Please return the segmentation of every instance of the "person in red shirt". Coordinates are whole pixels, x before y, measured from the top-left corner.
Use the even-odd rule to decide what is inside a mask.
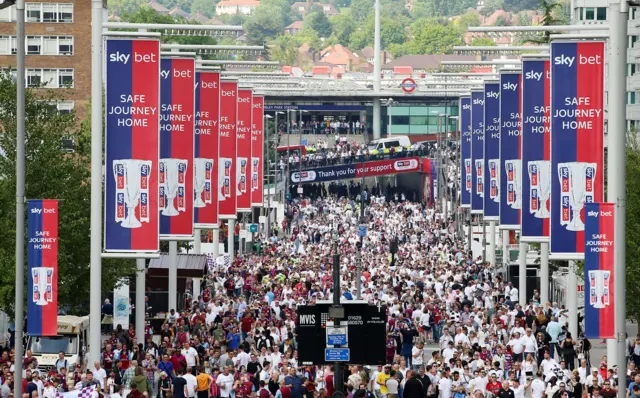
[[[280,389],[281,394],[283,398],[291,398],[291,392],[290,388],[285,386],[281,386]]]
[[[501,383],[498,381],[494,375],[490,374],[489,377],[489,381],[486,387],[487,391],[495,395],[497,395],[502,387]]]
[[[111,370],[113,365],[114,355],[113,351],[112,350],[112,346],[109,344],[107,344],[106,349],[102,354],[103,366],[105,370],[107,372]]]
[[[245,339],[252,328],[253,323],[254,324],[255,320],[251,315],[249,311],[245,312],[243,317],[241,320],[241,328],[243,339]]]

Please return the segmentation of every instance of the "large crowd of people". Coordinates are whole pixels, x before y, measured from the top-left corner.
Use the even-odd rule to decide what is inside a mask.
[[[340,299],[348,301],[357,297],[356,269],[358,262],[359,189],[348,185],[334,184],[317,190],[325,193],[291,200],[286,210],[289,226],[266,238],[258,253],[238,254],[228,266],[216,263],[209,270],[200,295],[169,315],[159,331],[146,328],[144,341],[137,341],[133,326],[116,327],[101,347],[101,361],[88,365],[86,369],[66,369],[64,360],[48,372],[39,372],[37,363],[28,352],[23,367],[26,398],[56,398],[56,393],[94,385],[104,396],[139,398],[323,398],[332,396],[339,386],[348,398],[457,398],[474,397],[525,398],[612,398],[620,388],[628,390],[628,397],[640,397],[640,375],[631,362],[628,386],[617,386],[617,369],[608,367],[606,358],[590,358],[591,343],[567,332],[567,313],[561,305],[540,302],[536,292],[525,305],[518,304],[518,289],[493,267],[466,251],[464,241],[454,234],[453,218],[445,219],[441,213],[415,198],[377,188],[367,191],[365,214],[367,233],[361,249],[361,298],[369,303],[387,306],[387,340],[370,344],[386,344],[386,364],[345,364],[343,378],[336,380],[331,366],[304,366],[298,361],[297,307],[333,297],[332,253],[340,253]],[[3,371],[0,398],[9,398],[12,384],[10,357],[4,356],[0,361]],[[640,342],[632,350],[640,359]]]

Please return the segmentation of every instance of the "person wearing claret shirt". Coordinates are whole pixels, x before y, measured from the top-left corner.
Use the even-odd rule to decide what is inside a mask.
[[[112,369],[115,356],[112,350],[112,346],[109,344],[107,344],[106,349],[102,354],[102,362],[103,366],[106,371],[110,371]],[[64,356],[63,352],[61,354]],[[57,367],[58,363],[56,363]],[[63,359],[65,358],[60,358]]]

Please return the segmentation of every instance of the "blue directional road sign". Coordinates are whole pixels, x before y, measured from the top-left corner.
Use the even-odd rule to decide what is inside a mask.
[[[325,362],[349,362],[350,358],[350,353],[349,348],[325,348]]]
[[[366,226],[362,225],[358,227],[358,236],[361,237],[365,237],[366,235]]]
[[[258,225],[256,224],[250,224],[249,227],[249,232],[252,233],[256,233],[258,230]]]

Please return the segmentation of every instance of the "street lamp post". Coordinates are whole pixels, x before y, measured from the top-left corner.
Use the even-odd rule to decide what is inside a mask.
[[[302,165],[302,146],[303,148],[302,141],[302,112],[307,113],[307,111],[305,110],[299,110],[300,119],[299,124],[299,151],[298,149],[299,155],[299,178],[298,193],[301,197],[303,192],[302,183],[301,178],[300,180]]]
[[[264,114],[264,123],[266,135],[264,142],[264,149],[263,149],[265,153],[264,157],[266,160],[267,169],[266,180],[267,184],[266,185],[268,194],[267,195],[267,200],[268,204],[266,208],[265,227],[265,236],[268,241],[270,237],[270,219],[269,221],[271,192],[270,183],[271,166],[270,161],[270,148],[269,135],[268,120],[274,118],[268,114]],[[277,112],[276,114],[276,125],[274,128],[274,132],[277,128]],[[264,171],[264,165],[263,167],[263,173]],[[264,193],[264,187],[263,190]]]

